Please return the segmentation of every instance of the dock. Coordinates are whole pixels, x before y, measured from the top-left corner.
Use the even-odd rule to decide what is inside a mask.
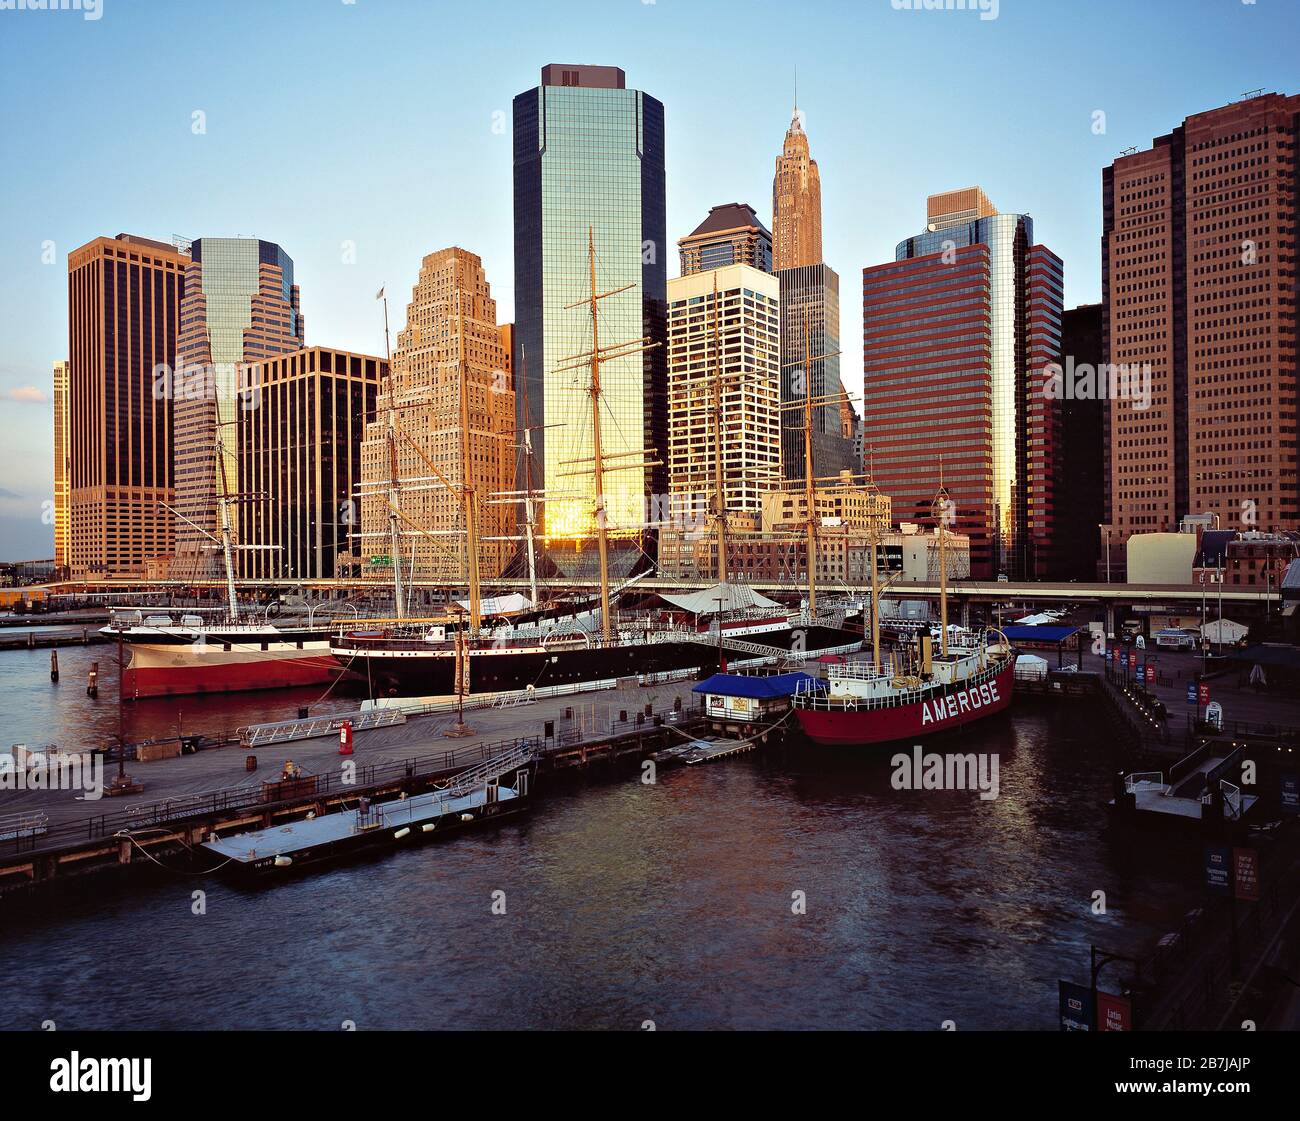
[[[302,866],[383,844],[393,846],[434,835],[441,836],[477,825],[492,824],[527,808],[537,745],[527,741],[455,777],[447,785],[422,794],[373,803],[365,796],[357,797],[355,809],[344,808],[320,817],[314,814],[286,824],[216,837],[203,843],[202,848],[236,870],[245,873],[263,873]],[[503,785],[501,780],[508,775],[512,785]]]
[[[714,761],[755,750],[756,740],[715,739],[701,738],[673,745],[650,754],[649,758],[659,765],[692,765]]]

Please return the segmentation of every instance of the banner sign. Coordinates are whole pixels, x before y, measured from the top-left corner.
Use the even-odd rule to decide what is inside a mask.
[[[1250,902],[1259,900],[1259,863],[1257,850],[1246,848],[1233,848],[1235,899]]]
[[[1095,1026],[1095,1012],[1092,991],[1088,987],[1061,980],[1059,986],[1060,1031],[1093,1031]]]
[[[1226,846],[1217,846],[1211,845],[1205,847],[1205,887],[1212,893],[1227,896],[1231,890],[1231,850]]]

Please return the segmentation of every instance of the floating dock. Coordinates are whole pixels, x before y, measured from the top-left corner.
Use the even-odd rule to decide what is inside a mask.
[[[363,804],[357,810],[304,819],[281,826],[233,835],[204,843],[202,847],[244,873],[262,873],[287,870],[380,845],[398,847],[510,816],[527,808],[528,773],[523,771],[518,788],[490,783],[460,795],[439,791],[368,806]]]
[[[691,765],[713,761],[754,750],[756,745],[753,740],[711,739],[694,739],[687,743],[679,744],[651,753],[649,758],[659,765]]]

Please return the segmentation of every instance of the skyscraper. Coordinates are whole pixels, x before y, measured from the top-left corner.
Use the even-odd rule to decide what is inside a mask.
[[[176,345],[175,416],[176,540],[179,574],[208,574],[217,562],[208,536],[218,532],[217,499],[219,493],[239,494],[236,440],[238,412],[259,407],[256,395],[240,393],[239,365],[303,348],[304,330],[291,258],[276,244],[248,238],[206,238],[192,241]],[[218,439],[227,454],[221,462],[216,456]]]
[[[744,203],[731,203],[711,208],[705,220],[688,235],[678,240],[682,276],[736,264],[745,264],[769,274],[772,270],[772,236],[749,205]]]
[[[400,487],[402,571],[418,579],[460,583],[468,573],[464,487],[473,487],[477,500],[478,562],[482,579],[498,577],[514,549],[502,539],[514,532],[515,507],[494,497],[514,489],[514,392],[496,307],[480,257],[455,246],[424,256],[407,310],[406,327],[398,334],[390,374],[380,392],[362,446],[362,490],[358,550],[365,573],[392,578],[388,492],[394,454],[399,480],[418,480]],[[396,432],[390,452],[389,431],[390,409]],[[461,425],[462,410],[468,418],[468,429]]]
[[[591,409],[586,368],[558,372],[563,360],[590,350],[592,323],[586,307],[568,307],[589,297],[588,232],[594,237],[598,292],[624,289],[599,301],[600,345],[646,338],[655,347],[602,364],[602,449],[630,465],[643,448],[655,449],[651,459],[664,460],[667,446],[666,367],[666,238],[663,104],[644,92],[626,88],[624,72],[615,67],[553,64],[542,68],[541,85],[514,98],[515,369],[525,381],[516,401],[518,427],[532,425],[535,469],[545,490],[544,533],[551,538],[582,539],[593,533],[595,500],[591,478]],[[666,468],[658,466],[612,471],[606,478],[606,524],[612,533],[634,533],[645,524],[645,495],[666,493]]]
[[[1104,500],[1107,453],[1106,426],[1108,401],[1094,397],[1061,399],[1060,404],[1060,438],[1057,457],[1056,506],[1062,513],[1055,526],[1057,565],[1055,576],[1089,582],[1097,578],[1100,553],[1099,528],[1105,520]],[[1101,303],[1077,306],[1062,313],[1061,361],[1098,368],[1103,360]]]
[[[170,556],[173,546],[172,516],[160,505],[173,499],[172,453],[173,409],[165,379],[160,383],[156,370],[169,371],[173,365],[187,259],[171,245],[121,233],[114,238],[98,238],[69,254],[68,501],[68,563],[74,575],[144,575],[159,558]]]
[[[840,377],[839,340],[839,276],[823,261],[820,176],[816,162],[812,160],[802,114],[796,107],[776,166],[773,183],[773,268],[780,282],[781,326],[782,471],[787,481],[805,478],[804,411],[794,407],[809,394],[813,396],[812,470],[814,477],[825,478],[860,471],[851,430],[847,437],[840,409],[844,394]]]
[[[1110,397],[1108,536],[1117,545],[1135,533],[1177,529],[1185,515],[1212,514],[1225,529],[1290,530],[1300,528],[1300,494],[1297,490],[1297,241],[1300,222],[1297,151],[1300,146],[1300,96],[1269,93],[1189,117],[1172,133],[1155,139],[1148,150],[1124,155],[1103,171],[1102,268],[1105,360],[1126,375],[1131,392]]]
[[[809,139],[803,128],[803,116],[796,106],[786,134],[781,155],[777,158],[773,186],[773,268],[777,270],[821,264],[823,260],[822,241],[820,176],[817,162],[810,157]]]
[[[779,284],[773,276],[742,263],[669,280],[669,400],[672,417],[668,453],[670,504],[673,525],[661,535],[660,570],[670,574],[712,576],[718,568],[712,516],[716,511],[718,449],[721,443],[723,501],[732,527],[759,529],[764,495],[779,480]],[[715,405],[721,404],[720,424]]]
[[[66,359],[53,364],[54,463],[53,468],[54,564],[57,570],[68,567],[69,493],[69,408],[68,393],[70,364]]]
[[[281,579],[328,579],[337,576],[337,559],[350,552],[358,521],[357,492],[362,481],[361,448],[367,418],[373,415],[381,379],[387,375],[388,363],[382,358],[315,346],[241,367],[241,385],[258,403],[255,409],[237,410],[237,473],[246,491],[259,497],[239,503],[233,515],[240,545],[254,547],[237,553],[239,574],[246,578]]]
[[[1044,393],[1044,370],[1059,359],[1062,300],[1061,260],[1033,240],[1033,219],[1023,214],[969,214],[994,208],[970,204],[983,196],[966,191],[930,198],[927,232],[898,243],[895,262],[864,269],[864,406],[869,423],[866,439],[878,486],[893,498],[895,515],[903,521],[926,521],[941,472],[955,507],[955,528],[970,535],[972,572],[982,579],[1003,572],[1014,579],[1051,573],[1058,402]]]

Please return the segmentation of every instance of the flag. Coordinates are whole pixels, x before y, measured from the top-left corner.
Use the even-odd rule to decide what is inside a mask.
[[[379,300],[383,298],[385,294],[385,287],[380,288],[376,295],[376,300]]]

